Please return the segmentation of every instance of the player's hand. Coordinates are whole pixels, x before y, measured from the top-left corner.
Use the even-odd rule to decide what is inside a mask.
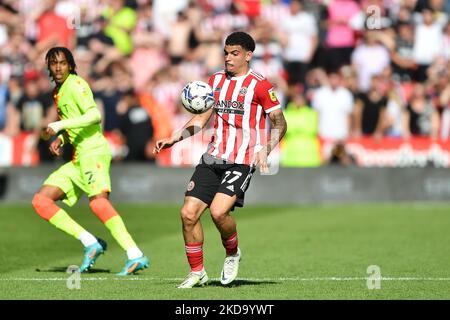
[[[254,163],[255,166],[259,166],[260,168],[261,173],[269,173],[269,170],[267,160],[268,155],[267,152],[267,147],[263,147],[260,151],[256,153]]]
[[[56,138],[50,145],[49,149],[52,155],[58,157],[61,155],[61,151],[62,141],[60,138]]]
[[[157,154],[163,149],[169,148],[175,144],[175,140],[174,142],[173,138],[165,138],[157,141],[156,142],[153,151],[154,154]]]

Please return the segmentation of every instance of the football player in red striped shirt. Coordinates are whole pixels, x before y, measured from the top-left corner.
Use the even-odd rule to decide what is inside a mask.
[[[238,239],[235,219],[229,214],[236,207],[243,207],[244,195],[256,166],[263,172],[268,172],[267,157],[285,134],[287,126],[282,110],[271,83],[261,75],[253,71],[249,65],[255,46],[253,38],[245,32],[233,32],[226,38],[224,49],[224,57],[225,69],[212,75],[208,81],[214,92],[215,102],[213,107],[204,113],[196,115],[181,129],[168,138],[157,140],[154,151],[155,153],[195,134],[203,129],[212,115],[215,114],[214,132],[207,151],[202,157],[188,185],[181,213],[186,254],[192,271],[177,288],[189,288],[205,285],[208,279],[203,263],[203,231],[200,219],[203,212],[209,207],[212,218],[220,234],[226,252],[226,256],[221,276],[221,284],[228,285],[236,279],[242,253],[238,246]],[[271,120],[271,134],[267,135],[265,130],[266,116]]]

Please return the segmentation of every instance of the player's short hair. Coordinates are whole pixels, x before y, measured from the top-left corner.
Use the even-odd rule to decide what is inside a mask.
[[[234,32],[229,35],[228,36],[225,41],[225,45],[240,45],[241,47],[247,51],[249,51],[253,52],[255,49],[255,42],[253,38],[248,34],[244,32],[238,31]]]
[[[65,57],[69,65],[70,73],[73,74],[77,75],[76,68],[76,64],[73,56],[70,50],[65,47],[54,47],[50,49],[47,51],[45,58],[47,65],[48,70],[50,71],[50,60],[55,57],[61,53],[64,54]]]

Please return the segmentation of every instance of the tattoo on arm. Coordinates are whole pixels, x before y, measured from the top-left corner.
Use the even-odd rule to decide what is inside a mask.
[[[183,129],[180,134],[179,137],[178,141],[180,141],[188,138],[194,135],[202,130],[202,127],[198,125],[194,124],[191,124]]]
[[[272,125],[272,126],[269,137],[267,143],[267,155],[269,155],[271,151],[275,148],[284,136],[287,130],[287,124],[285,118],[281,109],[279,109],[269,114],[269,117],[271,121]]]

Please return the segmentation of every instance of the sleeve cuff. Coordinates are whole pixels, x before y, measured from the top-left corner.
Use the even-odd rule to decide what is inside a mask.
[[[281,108],[281,105],[277,105],[275,106],[265,110],[265,113],[269,113],[276,110]]]

